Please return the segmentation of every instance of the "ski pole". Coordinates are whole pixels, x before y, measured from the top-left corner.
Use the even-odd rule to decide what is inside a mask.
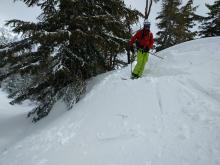
[[[133,51],[131,55],[131,76],[133,71],[132,70],[133,69],[132,66],[134,60],[135,62],[135,54]]]
[[[132,73],[132,56],[130,52],[130,46],[128,44],[127,50],[128,64],[131,64],[131,75]]]
[[[131,67],[131,76],[132,74],[132,68],[133,58],[132,60],[133,52],[130,57]]]
[[[155,54],[157,53],[154,53],[150,52],[150,54],[157,57],[161,59],[165,59],[162,57]]]
[[[131,76],[132,74],[132,64],[133,62],[131,60]]]

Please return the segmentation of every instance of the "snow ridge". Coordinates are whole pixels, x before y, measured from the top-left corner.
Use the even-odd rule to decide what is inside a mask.
[[[220,64],[219,47],[220,37],[216,37],[197,40],[184,43],[157,53],[165,59],[163,60],[151,56],[142,78],[135,80],[122,80],[121,77],[127,77],[130,73],[130,66],[126,68],[98,76],[90,82],[88,92],[82,100],[72,110],[60,115],[59,110],[65,109],[63,103],[57,103],[51,115],[52,115],[32,127],[33,131],[25,136],[14,145],[9,145],[3,151],[0,147],[0,164],[7,165],[70,165],[74,164],[93,165],[165,165],[172,165],[176,164],[187,165],[220,165],[220,101]],[[54,116],[58,116],[54,121]]]

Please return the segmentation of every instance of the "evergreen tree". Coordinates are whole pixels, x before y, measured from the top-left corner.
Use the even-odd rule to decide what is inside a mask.
[[[220,0],[216,0],[213,5],[206,4],[206,6],[209,10],[208,16],[203,18],[202,24],[200,28],[203,29],[200,32],[200,36],[205,37],[220,36]]]
[[[42,13],[39,17],[39,22],[35,23],[18,20],[11,20],[6,23],[13,27],[13,32],[22,34],[23,38],[18,41],[10,43],[3,47],[0,51],[1,60],[0,67],[11,66],[5,71],[0,73],[0,82],[14,75],[26,76],[31,77],[31,81],[21,89],[13,92],[10,97],[14,99],[11,104],[19,103],[27,99],[30,99],[38,102],[38,106],[27,115],[32,117],[35,122],[48,115],[56,101],[60,99],[67,103],[70,109],[75,103],[79,101],[80,97],[84,92],[86,87],[86,82],[90,77],[109,70],[109,60],[114,56],[123,51],[129,37],[129,33],[125,22],[135,23],[138,19],[138,15],[142,15],[138,11],[127,8],[122,0],[69,0],[22,0],[28,7],[36,5],[41,7]]]
[[[9,77],[5,80],[2,82],[1,87],[5,90],[10,94],[14,93],[15,91],[20,89],[24,86],[28,85],[28,84],[31,80],[31,78],[27,76],[25,77],[23,77],[18,74],[19,75],[14,75]],[[0,49],[4,47],[9,43],[17,40],[17,36],[14,36],[9,30],[4,27],[0,27]],[[2,74],[6,73],[10,66],[6,65],[5,67],[1,68],[0,69],[0,73]]]
[[[197,32],[193,32],[191,31],[192,29],[195,25],[195,21],[198,21],[200,17],[195,12],[197,8],[198,7],[193,7],[193,0],[188,0],[187,4],[181,7],[180,8],[181,2],[180,0],[164,0],[162,3],[162,11],[160,12],[158,17],[156,18],[160,20],[158,24],[158,28],[161,30],[157,33],[158,37],[156,40],[158,45],[157,47],[157,51],[161,50],[180,43],[191,40],[196,36]]]
[[[8,29],[4,28],[5,27],[0,27],[0,48],[4,47],[7,43],[12,42],[16,40],[16,36],[13,36]]]
[[[159,37],[156,38],[157,46],[157,51],[167,48],[176,44],[176,35],[175,33],[178,29],[179,19],[179,12],[180,0],[163,0],[162,3],[162,9],[160,13],[159,11],[159,15],[156,19],[161,21],[157,24],[157,25],[160,30],[157,32],[157,36]]]
[[[180,15],[179,13],[180,18],[178,20],[179,24],[175,35],[176,35],[176,44],[188,41],[193,40],[197,34],[197,32],[195,31],[193,32],[191,31],[194,26],[196,25],[195,21],[198,21],[200,18],[200,16],[195,13],[195,12],[198,7],[199,6],[193,7],[193,0],[189,0],[186,5],[180,8]]]

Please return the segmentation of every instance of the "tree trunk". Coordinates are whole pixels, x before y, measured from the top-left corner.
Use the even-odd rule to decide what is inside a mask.
[[[151,9],[153,1],[154,0],[146,0],[146,4],[145,13],[145,20],[147,20],[149,16]]]

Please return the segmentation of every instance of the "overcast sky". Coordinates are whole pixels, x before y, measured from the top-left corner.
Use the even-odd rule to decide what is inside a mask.
[[[158,31],[158,29],[156,25],[156,20],[155,18],[157,17],[158,13],[161,9],[161,3],[157,3],[157,4],[154,3],[152,7],[151,12],[149,18],[149,22],[150,20],[152,24],[151,26],[151,30],[155,35],[157,31]],[[197,14],[199,14],[205,16],[208,11],[208,10],[205,5],[205,3],[214,4],[212,3],[216,0],[194,0],[194,5],[197,6],[197,5],[199,6],[197,10]],[[144,15],[145,7],[146,0],[124,0],[126,4],[130,4],[132,8],[135,8],[142,12]],[[138,28],[138,26],[133,27],[134,31],[139,29],[140,28],[140,24]],[[187,0],[182,0],[183,4],[184,4],[189,1]],[[142,24],[141,20],[140,23]]]
[[[13,0],[0,0],[0,26],[1,26],[6,22],[4,21],[16,18],[14,19],[20,19],[26,21],[36,21],[36,17],[40,14],[40,9],[35,7],[33,8],[29,8],[22,2],[16,1],[14,4]],[[130,4],[132,8],[135,8],[139,10],[143,13],[144,13],[145,4],[146,0],[125,0],[126,5],[127,4]],[[205,3],[208,3],[213,4],[214,0],[194,0],[195,4],[195,5],[199,5],[199,9],[197,11],[198,14],[205,15],[207,12],[207,8],[205,7]],[[159,4],[154,4],[150,15],[150,20],[155,23],[155,19],[155,18],[157,15],[157,13],[160,9],[160,4],[158,3]],[[155,30],[156,28],[155,24],[153,26]],[[187,2],[187,0],[183,0],[183,2]]]
[[[207,10],[205,6],[205,3],[214,4],[212,3],[216,0],[194,0],[194,4],[197,5],[199,5],[199,9],[196,11],[200,14],[204,14],[208,11]],[[145,7],[146,0],[124,0],[127,4],[131,4],[131,6],[135,8],[141,10],[139,11],[144,11]],[[182,0],[183,3],[185,3],[189,0]],[[156,5],[157,7],[158,7],[158,5]],[[155,8],[156,10],[158,9],[156,8]],[[160,6],[159,4],[159,8]],[[154,5],[155,7],[155,4]]]
[[[14,19],[14,18],[23,20],[32,21],[36,21],[36,17],[40,14],[40,9],[35,7],[36,8],[29,8],[22,2],[17,1],[15,2],[12,0],[0,0],[0,26],[2,26],[5,22],[7,20]]]

